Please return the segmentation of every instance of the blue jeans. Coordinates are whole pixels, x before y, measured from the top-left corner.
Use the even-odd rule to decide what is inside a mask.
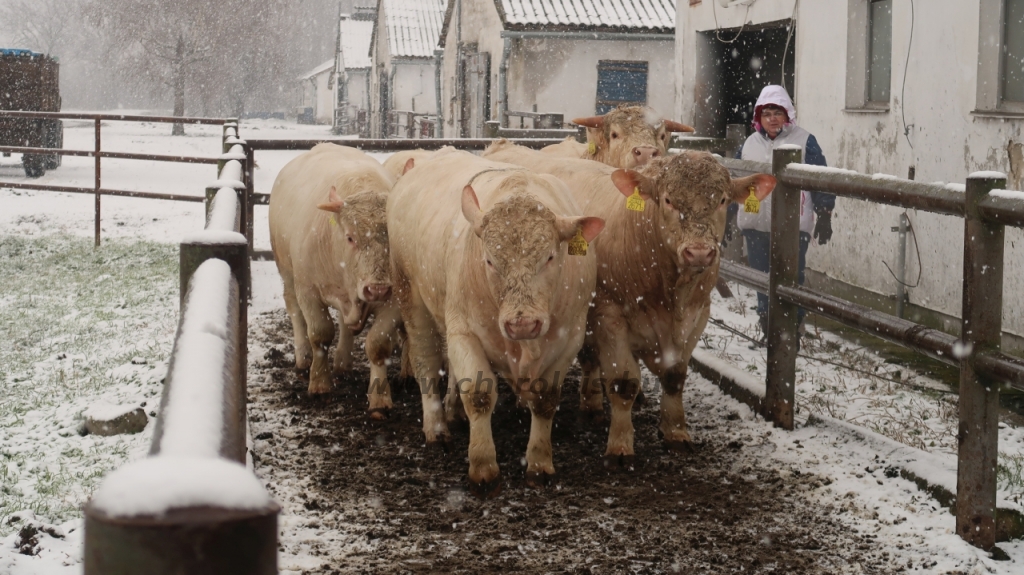
[[[746,240],[748,263],[751,268],[767,273],[769,271],[770,233],[753,230],[741,230]],[[805,279],[806,255],[811,239],[811,235],[800,231],[799,239],[798,283],[803,286]],[[767,325],[768,303],[768,295],[758,291],[757,311],[763,328]],[[799,308],[798,315],[798,321],[802,324],[806,312],[803,308]]]

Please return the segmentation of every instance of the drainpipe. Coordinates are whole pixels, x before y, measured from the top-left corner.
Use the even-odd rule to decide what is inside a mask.
[[[501,60],[499,68],[498,89],[499,90],[498,117],[499,125],[503,127],[508,127],[506,113],[508,110],[508,94],[507,81],[508,63],[510,55],[512,38],[507,36],[506,37],[504,31],[502,34],[504,43]]]
[[[442,78],[443,50],[434,50],[435,64],[435,86],[436,108],[436,130],[435,137],[439,138],[443,138],[443,125],[444,119],[442,103]]]
[[[394,81],[397,71],[398,66],[393,60],[389,77],[388,94],[388,114],[382,119],[388,128],[387,133],[381,136],[388,139],[390,132],[390,122],[387,116],[389,116],[391,111],[395,110],[395,104],[396,100],[395,95],[395,83]]]

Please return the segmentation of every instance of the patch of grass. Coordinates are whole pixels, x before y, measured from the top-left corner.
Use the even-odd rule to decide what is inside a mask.
[[[106,396],[156,397],[173,340],[177,319],[178,295],[178,249],[176,245],[110,240],[94,250],[91,240],[58,236],[35,238],[0,236],[0,276],[5,280],[0,298],[0,388],[0,517],[25,508],[56,522],[74,517],[103,474],[123,464],[142,438],[83,438],[72,432],[82,410],[98,398]],[[5,535],[11,527],[0,525],[0,535]]]
[[[1016,453],[1000,453],[997,465],[997,481],[1000,489],[1006,491],[1005,497],[1019,503],[1024,502],[1024,454]]]

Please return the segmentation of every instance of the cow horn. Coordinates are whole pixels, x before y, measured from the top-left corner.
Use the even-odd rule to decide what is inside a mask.
[[[663,123],[667,130],[671,132],[693,132],[695,131],[693,127],[674,121],[665,119]]]
[[[595,116],[591,117],[576,118],[571,122],[577,125],[597,129],[602,128],[604,123],[604,116]]]

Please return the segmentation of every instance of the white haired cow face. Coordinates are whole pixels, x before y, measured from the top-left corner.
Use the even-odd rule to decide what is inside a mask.
[[[719,257],[718,248],[724,232],[727,205],[731,202],[742,203],[752,192],[761,201],[775,188],[775,177],[765,174],[758,174],[732,180],[727,169],[717,162],[710,153],[687,151],[678,155],[657,158],[637,170],[616,170],[612,175],[612,180],[623,195],[630,197],[637,189],[641,197],[654,205],[645,207],[647,211],[653,210],[654,224],[659,241],[675,255],[676,265],[681,269],[699,271],[716,263]]]
[[[335,253],[341,254],[341,261],[336,263],[344,269],[345,287],[351,301],[373,302],[387,300],[391,293],[389,242],[386,221],[386,207],[387,195],[377,191],[363,191],[341,199],[332,185],[328,203],[318,205],[321,210],[332,212],[331,223],[334,241],[343,245]]]
[[[573,123],[587,127],[588,149],[591,159],[619,168],[632,169],[645,164],[653,158],[666,155],[672,132],[693,132],[693,128],[671,120],[662,120],[649,108],[642,106],[621,106],[604,115],[591,117],[574,119]]]
[[[604,220],[594,217],[565,217],[556,215],[528,192],[526,177],[515,175],[506,179],[502,186],[513,192],[484,213],[481,209],[475,191],[468,185],[463,189],[462,212],[481,242],[481,262],[485,268],[488,287],[499,306],[499,328],[504,338],[512,340],[528,340],[544,336],[549,329],[552,297],[561,280],[561,270],[567,254],[567,242],[579,233],[589,243],[604,228]]]

